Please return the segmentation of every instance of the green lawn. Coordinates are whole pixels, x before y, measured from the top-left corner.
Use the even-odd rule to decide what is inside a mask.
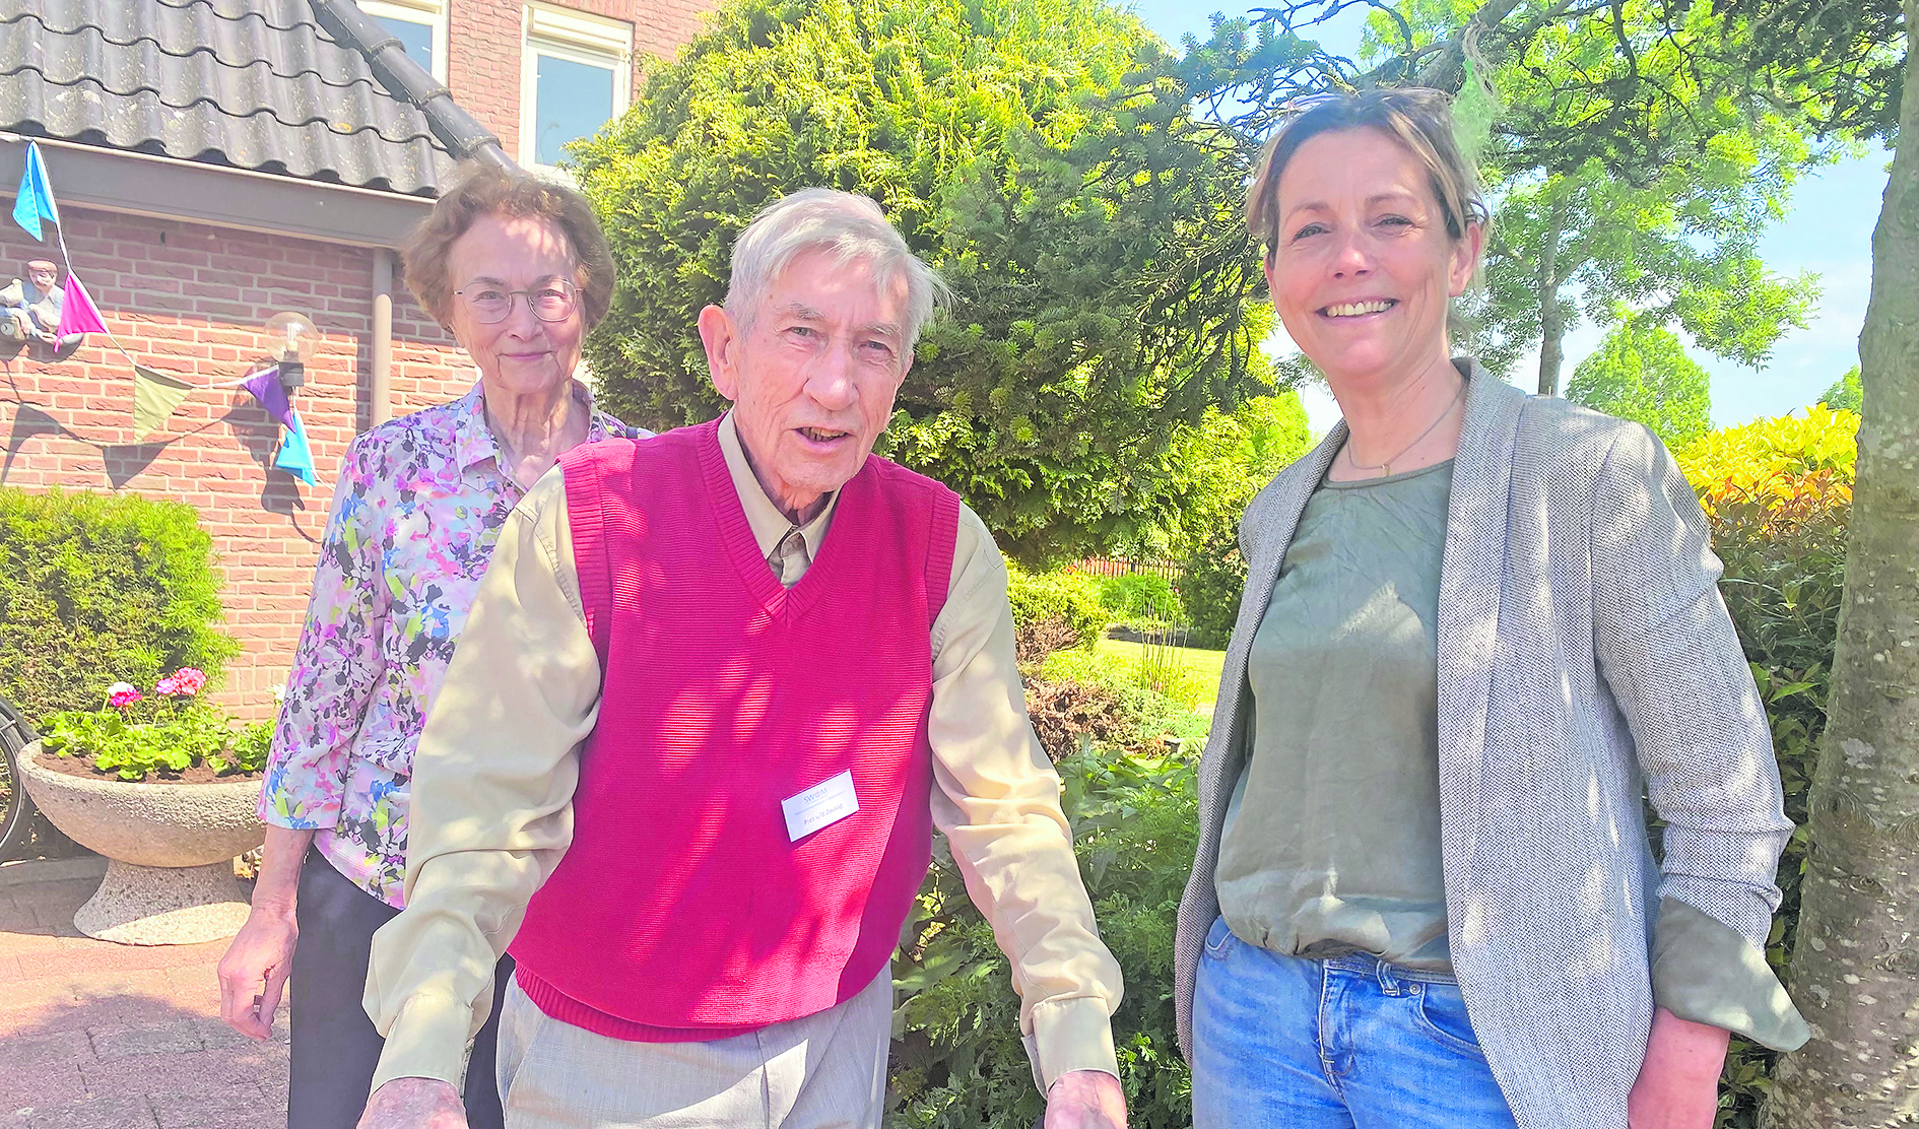
[[[1215,687],[1222,674],[1225,652],[1221,650],[1211,650],[1187,647],[1178,649],[1186,669]],[[1098,653],[1117,657],[1129,664],[1136,665],[1140,660],[1142,644],[1102,637],[1095,646]]]

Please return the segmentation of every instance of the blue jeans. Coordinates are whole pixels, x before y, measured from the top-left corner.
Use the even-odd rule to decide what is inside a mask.
[[[1240,941],[1219,918],[1209,932],[1199,968],[1193,1022],[1192,1085],[1195,1129],[1514,1129],[1515,1122],[1472,1032],[1458,984],[1449,976],[1397,967],[1362,953],[1318,961],[1283,955]]]

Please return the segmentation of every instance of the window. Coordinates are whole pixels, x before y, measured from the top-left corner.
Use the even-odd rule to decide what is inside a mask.
[[[591,135],[626,108],[630,93],[632,25],[583,13],[533,4],[527,9],[522,98],[521,164],[550,169],[566,158],[565,145]]]
[[[402,42],[408,55],[442,83],[446,81],[447,39],[447,22],[443,0],[360,0],[361,10]]]

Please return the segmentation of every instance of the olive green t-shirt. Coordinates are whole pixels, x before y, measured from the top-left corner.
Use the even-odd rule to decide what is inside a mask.
[[[1223,916],[1235,934],[1253,944],[1293,955],[1320,957],[1359,950],[1411,968],[1450,972],[1442,867],[1438,765],[1436,624],[1452,462],[1354,484],[1325,481],[1307,502],[1250,650],[1248,676],[1253,697],[1248,760],[1229,805],[1215,880]]]

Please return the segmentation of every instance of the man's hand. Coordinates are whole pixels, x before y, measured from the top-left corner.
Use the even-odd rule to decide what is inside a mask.
[[[442,1080],[417,1077],[394,1078],[372,1093],[356,1129],[469,1129],[461,1096],[453,1086]]]
[[[291,910],[262,905],[255,907],[217,967],[221,998],[221,1018],[237,1032],[262,1041],[269,1037],[291,966],[298,930]]]
[[[1118,1079],[1102,1071],[1080,1070],[1059,1076],[1047,1091],[1047,1106],[1043,1124],[1045,1129],[1126,1129],[1125,1099]]]
[[[1628,1097],[1628,1129],[1712,1129],[1718,1102],[1717,1084],[1722,1071],[1730,1036],[1724,1029],[1682,1019],[1663,1008],[1657,1008],[1642,1069]]]

